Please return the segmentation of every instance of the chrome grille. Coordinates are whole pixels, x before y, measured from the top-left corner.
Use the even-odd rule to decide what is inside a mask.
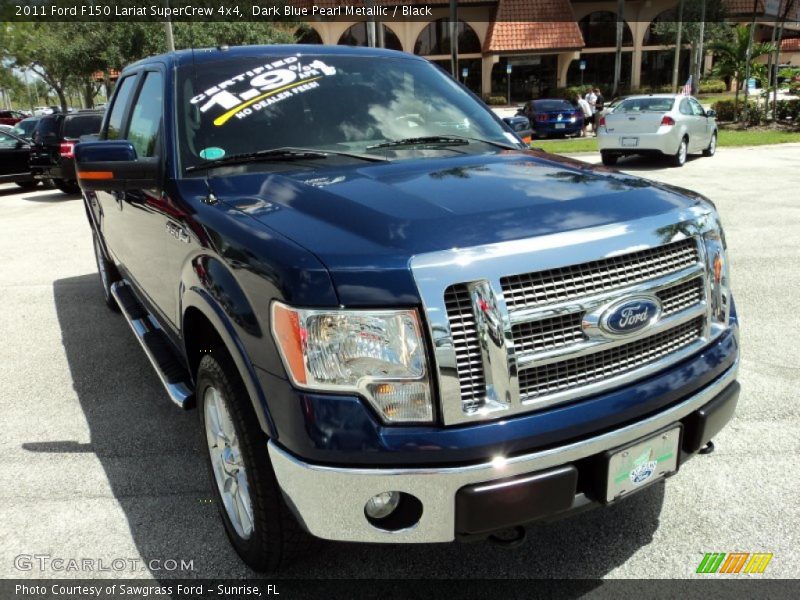
[[[626,344],[602,351],[584,355],[568,360],[527,369],[519,372],[521,396],[527,400],[583,386],[637,369],[693,343],[703,337],[704,317],[698,317],[690,321],[663,332]]]
[[[518,324],[512,327],[512,338],[514,342],[514,348],[516,352],[529,351],[540,351],[553,349],[582,341],[585,337],[581,326],[583,313],[579,312],[561,316]]]
[[[466,412],[473,411],[481,405],[485,396],[485,381],[482,360],[470,295],[468,287],[463,284],[449,286],[445,291],[445,305],[449,321],[453,344],[456,356],[457,372],[461,390],[462,409]]]
[[[540,306],[600,293],[638,283],[680,271],[698,262],[699,258],[697,245],[694,239],[687,239],[654,248],[587,263],[519,275],[502,277],[500,281],[508,310],[515,310]]]
[[[661,301],[662,305],[662,315],[668,315],[674,314],[697,304],[703,300],[704,292],[702,278],[699,277],[687,282],[676,285],[658,292],[657,295]]]

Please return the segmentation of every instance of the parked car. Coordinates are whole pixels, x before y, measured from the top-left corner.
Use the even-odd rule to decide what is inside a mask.
[[[633,155],[656,155],[669,157],[675,166],[684,166],[688,154],[701,152],[705,156],[714,156],[717,143],[716,111],[704,109],[694,97],[674,94],[659,94],[628,97],[611,113],[599,118],[598,139],[603,165],[614,165],[619,157]]]
[[[278,570],[314,536],[330,540],[397,544],[479,539],[513,527],[517,541],[524,536],[523,524],[620,501],[676,472],[730,421],[737,402],[738,322],[729,283],[725,238],[714,205],[700,194],[526,148],[502,120],[432,63],[409,54],[373,48],[270,45],[174,52],[136,62],[122,71],[97,141],[79,143],[74,151],[105,301],[127,320],[173,402],[184,409],[197,405],[215,502],[234,549],[255,570]]]
[[[556,136],[581,135],[584,119],[582,111],[567,100],[559,99],[538,99],[527,102],[522,113],[529,119],[533,137],[541,136],[545,137]]]
[[[51,107],[43,106],[38,106],[34,108],[33,116],[42,116],[52,114],[54,112]]]
[[[19,186],[26,189],[35,187],[38,183],[32,176],[28,164],[30,149],[30,142],[8,131],[2,130],[0,134],[0,183],[14,182]]]
[[[503,121],[527,144],[530,144],[532,135],[530,123],[527,117],[519,115],[516,115],[512,117],[503,117]]]
[[[41,117],[27,117],[16,124],[13,129],[14,134],[29,140],[31,139],[34,130]]]
[[[20,121],[25,118],[25,115],[19,111],[13,110],[0,110],[0,124],[7,125],[15,125]]]
[[[51,180],[58,189],[65,193],[78,193],[79,189],[76,179],[73,150],[75,145],[81,137],[99,133],[104,112],[88,110],[66,114],[61,112],[43,116],[36,125],[33,132],[30,159],[31,170],[35,178],[41,180]]]

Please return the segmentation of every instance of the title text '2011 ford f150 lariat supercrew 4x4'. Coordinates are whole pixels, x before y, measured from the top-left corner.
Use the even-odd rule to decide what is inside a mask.
[[[182,51],[133,63],[120,77],[98,141],[79,143],[75,155],[106,301],[122,311],[175,403],[185,408],[196,402],[207,444],[211,478],[227,533],[240,556],[255,569],[276,570],[308,537],[363,542],[419,543],[481,538],[525,523],[619,500],[678,471],[685,459],[703,449],[731,417],[737,400],[738,326],[729,280],[724,236],[713,204],[697,194],[526,148],[508,127],[462,86],[424,59],[392,51],[316,46],[269,46]]]

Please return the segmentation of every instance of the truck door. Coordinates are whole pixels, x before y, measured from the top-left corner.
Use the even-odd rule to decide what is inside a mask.
[[[107,248],[115,261],[124,267],[123,255],[126,254],[125,248],[129,241],[122,235],[122,211],[123,205],[121,192],[97,191],[94,197],[90,197],[90,202],[98,205],[96,213],[98,220]],[[117,84],[117,91],[113,99],[105,129],[101,133],[101,139],[113,140],[122,138],[125,125],[125,121],[139,78],[138,74],[132,74],[120,80]]]
[[[124,240],[122,244],[122,260],[128,275],[154,310],[174,325],[174,317],[172,309],[172,297],[175,287],[175,273],[168,272],[166,257],[167,245],[171,242],[180,243],[170,226],[171,203],[163,192],[163,183],[159,183],[157,188],[128,190],[122,195],[121,206],[122,219],[120,233]],[[161,158],[163,176],[164,140],[162,134],[165,96],[164,91],[165,75],[160,69],[146,70],[141,75],[142,80],[130,110],[130,116],[124,137],[134,146],[138,158]]]

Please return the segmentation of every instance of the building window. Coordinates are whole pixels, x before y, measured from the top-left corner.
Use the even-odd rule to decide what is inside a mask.
[[[306,27],[308,28],[298,30],[295,35],[297,36],[297,44],[323,44],[320,34],[312,27]]]
[[[616,26],[617,18],[616,13],[608,11],[596,11],[586,16],[578,22],[584,39],[585,47],[589,48],[606,47],[616,47]],[[631,30],[627,23],[624,23],[623,32],[623,46],[632,46],[633,42]]]
[[[570,64],[567,74],[567,85],[572,86],[582,84],[600,88],[607,97],[611,93],[614,79],[615,52],[603,52],[601,53],[585,53],[581,55],[580,60],[573,60]],[[632,52],[628,51],[622,54],[619,88],[623,90],[630,88],[632,68]],[[580,61],[585,61],[586,67],[582,74],[580,68]]]
[[[414,48],[414,53],[418,55],[449,55],[451,51],[449,24],[448,19],[439,19],[426,26],[417,39]],[[464,22],[460,20],[456,27],[456,31],[458,42],[458,53],[463,54],[481,53],[481,43],[473,28]]]
[[[511,96],[510,103],[524,102],[535,98],[547,98],[552,96],[557,85],[557,70],[558,56],[554,55],[532,55],[524,57],[501,58],[499,62],[493,65],[491,76],[492,95],[508,96],[509,81],[506,66],[511,59],[512,71],[510,77],[510,88]]]
[[[367,27],[365,22],[359,22],[350,27],[343,33],[338,42],[338,45],[355,46],[367,46]],[[398,37],[392,30],[385,25],[381,25],[383,31],[384,41],[382,47],[394,50],[402,51],[403,49]]]
[[[675,45],[675,37],[656,33],[655,29],[657,24],[664,22],[676,23],[677,19],[677,12],[674,8],[661,13],[653,19],[644,35],[643,46],[664,45]]]

